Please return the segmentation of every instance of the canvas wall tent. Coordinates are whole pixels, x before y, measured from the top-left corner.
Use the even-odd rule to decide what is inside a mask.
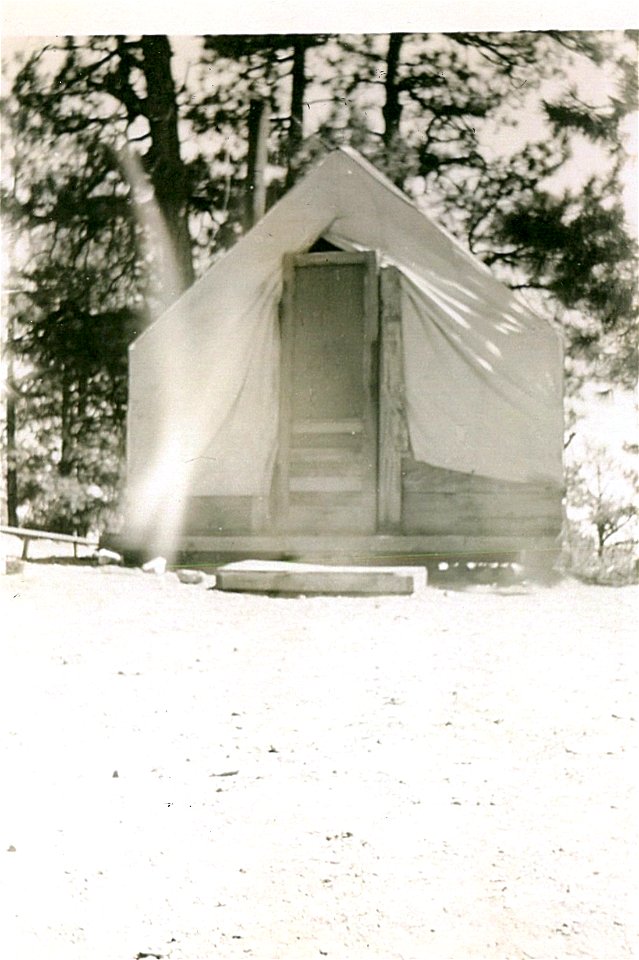
[[[142,548],[234,554],[297,555],[333,550],[392,553],[505,551],[527,543],[548,548],[560,530],[562,471],[562,346],[557,330],[531,310],[356,152],[345,148],[327,155],[166,313],[152,325],[131,346],[128,436],[129,517],[126,526],[129,543]]]

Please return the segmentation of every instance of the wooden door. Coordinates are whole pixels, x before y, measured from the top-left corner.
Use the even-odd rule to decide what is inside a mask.
[[[278,497],[277,526],[284,530],[318,535],[332,532],[373,533],[376,526],[377,456],[376,432],[377,356],[377,283],[375,254],[316,253],[286,258],[282,326],[281,429],[278,471]]]

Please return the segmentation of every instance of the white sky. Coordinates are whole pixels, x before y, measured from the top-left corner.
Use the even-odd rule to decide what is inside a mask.
[[[319,3],[315,0],[193,0],[180,4],[172,0],[112,0],[101,4],[91,0],[4,0],[0,21],[4,35],[47,35],[67,33],[158,32],[174,34],[265,32],[385,32],[389,30],[442,31],[458,29],[620,29],[639,26],[639,8],[633,0],[617,0],[613,3],[591,0],[491,0],[428,0],[323,0]]]

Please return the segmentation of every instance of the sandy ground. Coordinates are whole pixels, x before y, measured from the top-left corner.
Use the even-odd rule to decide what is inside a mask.
[[[11,960],[130,960],[147,956],[186,960],[210,958],[436,960],[518,960],[581,957],[608,960],[639,956],[636,915],[638,822],[632,797],[637,744],[636,645],[637,588],[603,589],[571,583],[510,593],[427,589],[417,596],[397,598],[274,598],[226,594],[134,570],[35,564],[1,580],[5,624],[2,675],[5,741],[0,848],[4,945]]]

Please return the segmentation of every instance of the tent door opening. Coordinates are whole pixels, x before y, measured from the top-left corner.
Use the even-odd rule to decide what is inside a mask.
[[[281,373],[280,438],[276,487],[277,497],[275,520],[278,529],[310,534],[375,532],[377,515],[377,350],[378,320],[376,255],[372,253],[321,252],[284,258],[284,292],[281,317]]]

